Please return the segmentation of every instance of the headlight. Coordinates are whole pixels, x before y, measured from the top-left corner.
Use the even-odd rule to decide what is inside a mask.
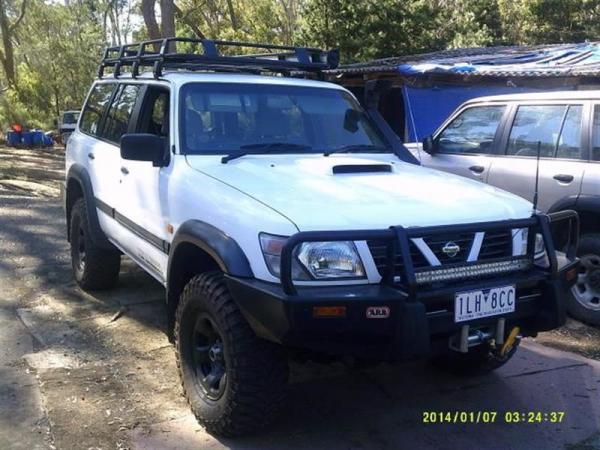
[[[280,279],[281,252],[288,238],[281,236],[277,236],[264,233],[260,233],[259,238],[261,247],[267,267],[270,273]],[[310,277],[297,261],[293,260],[292,263],[292,278],[295,280],[310,280]]]
[[[292,261],[292,276],[294,280],[303,281],[312,279],[319,280],[326,280],[350,278],[365,278],[365,272],[364,267],[353,242],[349,241],[339,242],[313,242],[300,244],[294,252],[294,257]],[[270,235],[262,232],[259,236],[262,251],[269,271],[276,277],[280,278],[281,251],[286,242],[286,237]]]
[[[546,255],[545,246],[544,240],[542,235],[538,233],[537,233],[535,237],[534,254],[534,259],[537,260],[542,258]]]
[[[299,246],[297,257],[304,267],[309,271],[313,278],[318,279],[365,278],[365,271],[361,259],[353,242],[349,241],[335,242],[316,242],[304,243]]]

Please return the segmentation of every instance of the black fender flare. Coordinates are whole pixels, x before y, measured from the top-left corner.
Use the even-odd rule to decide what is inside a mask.
[[[81,188],[84,197],[92,241],[98,246],[104,249],[111,250],[115,249],[114,245],[108,240],[104,232],[100,226],[96,206],[96,202],[90,177],[86,168],[79,164],[73,164],[69,169],[66,179],[66,183],[65,204],[67,204],[68,188],[70,181],[75,180]],[[67,222],[67,230],[69,225]]]
[[[576,208],[574,209],[583,211],[596,213],[600,213],[600,195],[580,195],[577,200]]]
[[[571,209],[576,211],[595,212],[600,213],[600,195],[572,195],[561,198],[557,201],[549,208],[548,213]]]
[[[557,201],[548,209],[548,213],[551,213],[564,210],[575,210],[578,200],[579,195],[571,195],[562,198]]]
[[[167,281],[171,278],[172,263],[178,247],[183,244],[193,244],[208,254],[218,265],[223,272],[229,275],[239,277],[253,277],[253,273],[248,260],[245,254],[237,242],[231,237],[219,229],[209,224],[199,220],[188,220],[179,227],[170,246],[170,254],[167,273]]]

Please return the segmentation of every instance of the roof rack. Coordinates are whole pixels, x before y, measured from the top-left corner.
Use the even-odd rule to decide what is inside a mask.
[[[274,45],[177,37],[172,37],[106,48],[98,72],[99,79],[103,77],[105,68],[113,67],[113,77],[118,78],[123,67],[130,67],[132,77],[138,77],[141,67],[152,67],[154,78],[160,78],[164,69],[184,70],[250,72],[254,73],[271,72],[287,75],[297,72],[319,72],[337,67],[339,62],[339,50],[324,51],[315,48]],[[246,54],[240,49],[253,49],[262,53]],[[241,54],[230,55],[232,50]]]

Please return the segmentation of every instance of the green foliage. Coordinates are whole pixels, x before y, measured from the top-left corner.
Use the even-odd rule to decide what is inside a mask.
[[[79,108],[93,79],[104,42],[104,38],[98,25],[90,20],[81,20],[90,12],[86,7],[76,4],[66,5],[48,4],[41,0],[30,0],[27,14],[17,32],[16,60],[18,61],[17,70],[17,86],[4,92],[0,101],[0,121],[3,127],[10,123],[19,122],[31,127],[51,128],[55,119],[61,110],[75,108]]]
[[[344,63],[452,48],[494,45],[527,44],[542,44],[556,42],[577,42],[600,39],[600,0],[290,0],[176,0],[176,34],[190,37],[202,35],[208,38],[287,44],[299,44],[329,48],[340,48]],[[25,16],[12,31],[11,41],[14,45],[16,81],[9,89],[6,74],[0,74],[0,127],[15,122],[47,128],[51,127],[60,110],[80,107],[94,77],[103,46],[129,41],[146,39],[148,34],[139,16],[139,0],[82,0],[63,2],[40,0],[28,0]],[[4,0],[5,15],[10,23],[18,21],[21,11],[22,0]],[[154,3],[158,12],[160,0]]]

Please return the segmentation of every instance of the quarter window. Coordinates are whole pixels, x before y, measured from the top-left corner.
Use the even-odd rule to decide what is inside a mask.
[[[495,134],[505,109],[505,105],[499,105],[495,106],[487,106],[473,107],[466,110],[454,119],[440,134],[437,138],[438,151],[448,153],[483,154],[489,154],[493,152],[493,145]]]
[[[102,134],[104,138],[115,143],[119,142],[121,136],[127,132],[132,112],[138,96],[139,89],[139,85],[122,85],[116,95],[112,103],[107,116],[105,125]]]
[[[581,138],[582,105],[525,105],[518,108],[509,136],[507,151],[507,155],[536,157],[538,152],[538,145],[540,150],[540,156],[548,158],[582,159]]]
[[[98,84],[93,87],[83,112],[80,128],[83,132],[94,135],[98,135],[100,123],[110,100],[115,84]]]
[[[600,105],[596,105],[594,108],[592,131],[591,159],[594,161],[600,161]]]

